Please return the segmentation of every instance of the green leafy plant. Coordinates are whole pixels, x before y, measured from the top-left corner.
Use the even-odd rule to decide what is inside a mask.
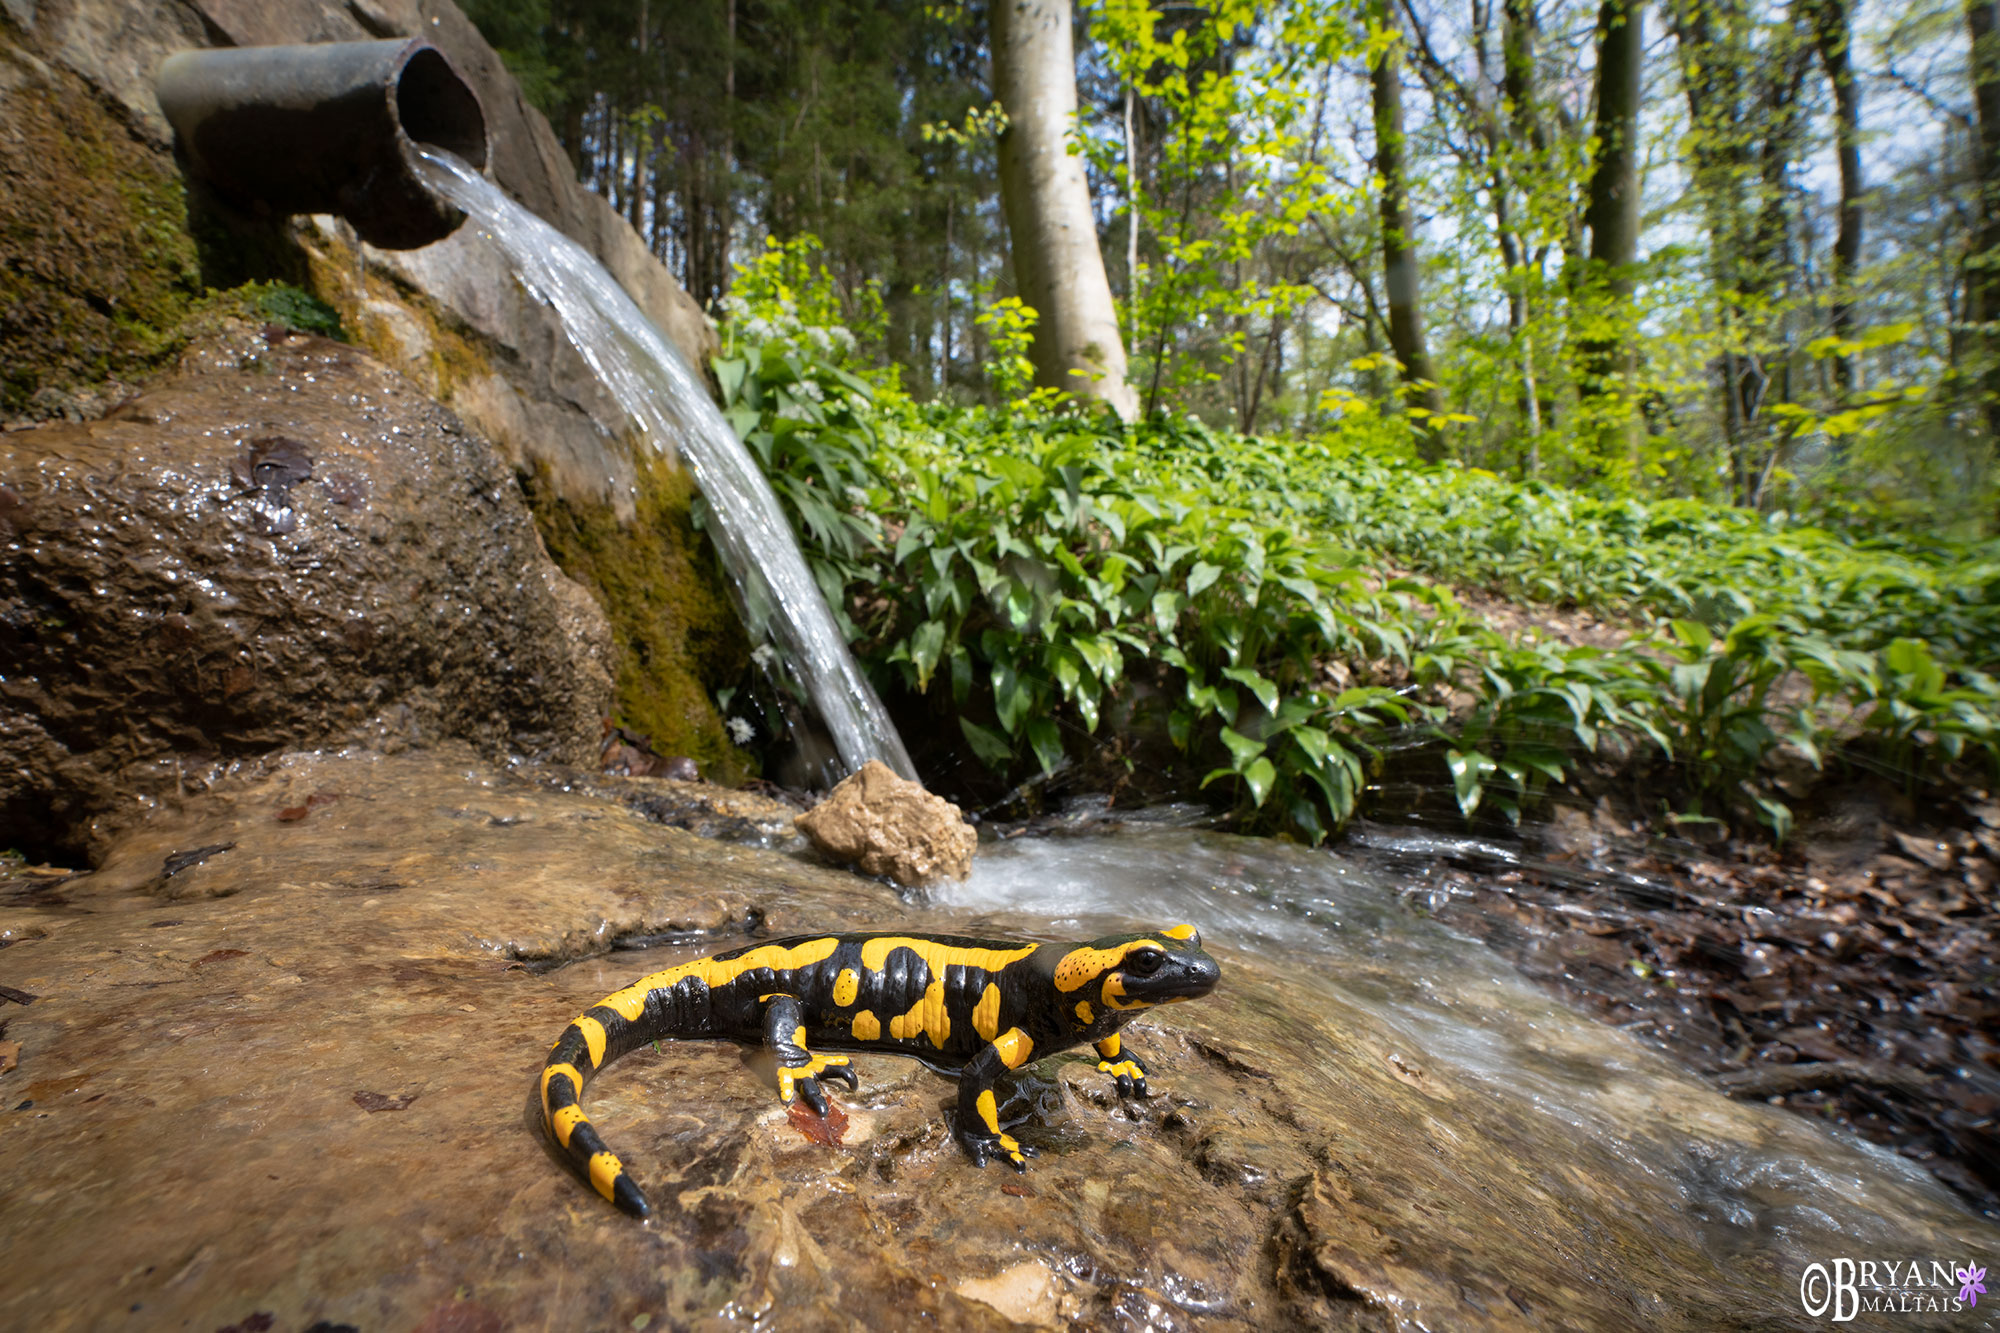
[[[1869,745],[1915,780],[1968,755],[2000,763],[2000,689],[1982,665],[1994,659],[2000,550],[1872,538],[1867,541],[1691,502],[1610,501],[1411,460],[1405,424],[1359,404],[1324,438],[1274,442],[1168,418],[1135,431],[1029,393],[1003,410],[914,403],[885,378],[840,363],[851,341],[828,332],[838,296],[805,247],[765,254],[716,365],[731,420],[770,476],[863,660],[917,692],[945,691],[968,749],[995,770],[1053,772],[1112,720],[1121,728],[1151,725],[1204,766],[1204,785],[1232,793],[1245,822],[1319,840],[1355,813],[1386,732],[1422,727],[1435,739],[1462,811],[1519,814],[1613,735],[1672,762],[1695,818],[1757,817],[1784,837],[1792,814],[1767,772],[1775,750],[1790,743],[1818,765],[1844,746]],[[1511,638],[1473,620],[1447,587],[1380,569],[1385,559],[1537,596],[1660,617],[1661,629],[1606,648]],[[995,304],[996,348],[1026,326],[1026,310]],[[752,342],[751,327],[792,333]]]

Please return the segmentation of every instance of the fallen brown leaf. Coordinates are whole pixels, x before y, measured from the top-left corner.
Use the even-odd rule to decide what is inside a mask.
[[[821,1117],[802,1101],[795,1101],[787,1108],[789,1121],[807,1140],[828,1146],[840,1146],[850,1120],[837,1102],[829,1098],[827,1115]]]

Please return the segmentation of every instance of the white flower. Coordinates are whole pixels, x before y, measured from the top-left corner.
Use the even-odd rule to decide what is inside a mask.
[[[748,745],[755,735],[753,726],[746,720],[737,716],[732,716],[725,721],[733,743],[739,746]]]
[[[768,671],[772,669],[777,657],[776,649],[772,644],[766,643],[755,649],[751,655],[752,662],[762,670]]]

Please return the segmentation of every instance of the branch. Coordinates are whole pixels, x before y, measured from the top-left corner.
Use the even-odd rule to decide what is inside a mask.
[[[1765,1066],[1720,1074],[1714,1080],[1719,1088],[1732,1097],[1758,1098],[1806,1091],[1836,1089],[1851,1085],[1871,1086],[1900,1092],[1916,1098],[1929,1095],[1929,1080],[1919,1070],[1900,1068],[1875,1061],[1843,1060]]]
[[[1861,75],[1896,87],[1919,100],[1936,116],[1950,120],[1969,132],[1973,129],[1973,121],[1971,117],[1947,105],[1910,77],[1900,72],[1892,64],[1880,73],[1869,71],[1856,71]]]

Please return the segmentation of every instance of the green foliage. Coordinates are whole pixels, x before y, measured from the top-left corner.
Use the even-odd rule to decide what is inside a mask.
[[[1895,766],[1913,785],[1949,761],[1977,758],[2000,769],[2000,687],[1982,666],[1996,655],[2000,554],[1988,548],[1866,540],[1690,502],[1607,501],[1409,459],[1406,423],[1349,400],[1336,435],[1287,442],[1218,433],[1187,419],[1135,430],[1031,397],[1004,410],[923,405],[818,355],[842,339],[751,347],[731,338],[736,353],[717,362],[732,421],[770,474],[863,658],[916,692],[949,691],[967,747],[995,770],[1051,772],[1103,727],[1156,728],[1204,765],[1250,823],[1318,840],[1354,814],[1386,733],[1420,727],[1437,737],[1462,810],[1494,809],[1511,818],[1613,735],[1670,763],[1694,815],[1746,814],[1787,833],[1791,815],[1768,767],[1786,744],[1817,764],[1840,752]],[[1610,649],[1510,638],[1472,620],[1448,588],[1375,570],[1381,559],[1484,579],[1544,601],[1578,601],[1661,617],[1662,629]]]
[[[1330,456],[1320,472],[1318,520],[1355,543],[1423,571],[1469,584],[1484,584],[1533,601],[1577,604],[1615,613],[1696,620],[1717,630],[1757,613],[1844,646],[1873,650],[1900,636],[1926,639],[1973,666],[1990,670],[2000,659],[2000,542],[1964,543],[1887,533],[1857,537],[1795,521],[1693,501],[1594,497],[1542,483],[1514,483],[1475,468],[1418,467],[1374,449],[1341,449]]]
[[[1311,287],[1269,270],[1263,255],[1299,234],[1313,213],[1352,206],[1334,197],[1328,172],[1306,152],[1320,71],[1361,44],[1342,10],[1306,3],[1264,5],[1228,0],[1196,10],[1193,21],[1171,24],[1150,0],[1100,0],[1091,6],[1092,32],[1121,83],[1163,113],[1167,135],[1154,151],[1155,167],[1143,181],[1128,165],[1124,125],[1098,127],[1082,144],[1103,176],[1123,182],[1128,228],[1136,215],[1147,256],[1127,278],[1126,319],[1135,382],[1145,384],[1145,413],[1153,416],[1176,392],[1216,379],[1243,354],[1251,331],[1294,316],[1311,296]],[[1207,356],[1190,355],[1197,338],[1205,341]]]
[[[879,347],[886,319],[878,285],[869,282],[853,290],[843,290],[825,264],[824,248],[816,237],[807,234],[784,242],[769,237],[756,257],[737,266],[730,296],[723,301],[725,358],[736,356],[740,344],[798,347],[822,362],[852,370],[875,363],[866,353]],[[873,376],[879,382],[894,383],[892,372]]]
[[[985,366],[989,383],[1003,401],[1017,400],[1030,391],[1035,369],[1029,355],[1038,314],[1016,297],[1007,297],[988,303],[975,318],[976,324],[986,332],[990,351]]]

